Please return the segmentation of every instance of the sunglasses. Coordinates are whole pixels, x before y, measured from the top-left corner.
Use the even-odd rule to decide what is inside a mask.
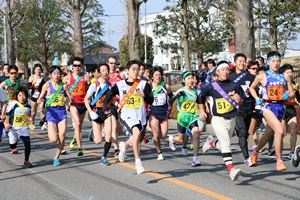
[[[73,67],[82,67],[82,65],[80,64],[73,64]]]
[[[16,75],[18,73],[16,72],[10,72],[11,75]]]
[[[116,65],[118,63],[114,62],[109,62],[109,64],[113,64]]]

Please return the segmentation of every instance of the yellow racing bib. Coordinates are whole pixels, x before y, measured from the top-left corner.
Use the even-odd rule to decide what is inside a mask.
[[[229,112],[233,110],[234,110],[234,109],[233,105],[228,102],[225,98],[217,98],[219,99],[215,99],[216,112],[219,114],[224,114]]]
[[[57,106],[64,106],[65,105],[64,100],[64,94],[58,94],[57,96],[50,105],[50,106],[54,106],[52,107]],[[51,94],[50,97],[50,99],[52,95],[53,95],[55,94]]]
[[[127,101],[125,105],[125,108],[130,109],[134,109],[139,108],[143,106],[143,100],[141,96],[137,94],[132,94],[128,100]]]
[[[22,127],[27,125],[26,116],[22,114],[15,114],[14,117],[13,121],[13,125],[17,127]]]
[[[190,113],[196,113],[197,107],[195,100],[184,100],[182,103],[180,110],[180,111]]]

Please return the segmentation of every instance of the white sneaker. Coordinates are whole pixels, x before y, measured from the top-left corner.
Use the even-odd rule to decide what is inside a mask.
[[[67,153],[67,152],[64,148],[61,152],[61,155],[66,155]]]
[[[184,156],[188,155],[187,148],[182,148],[182,155]]]
[[[202,148],[203,152],[205,153],[209,152],[207,151],[211,149],[210,143],[213,142],[214,142],[214,140],[213,136],[208,136],[205,143],[204,144]]]
[[[171,149],[171,150],[175,151],[176,150],[176,146],[175,143],[173,143],[172,139],[173,141],[173,137],[171,134],[168,139],[169,139],[169,146]]]
[[[119,153],[118,158],[120,162],[124,162],[126,157],[125,143],[124,142],[120,142],[119,145],[120,152]]]
[[[200,166],[203,164],[197,159],[199,158],[193,158],[193,159],[191,166],[193,167]]]
[[[164,158],[161,152],[160,154],[158,154],[157,160],[161,161],[165,159]]]
[[[248,157],[248,158],[244,160],[245,165],[249,167],[251,167],[253,165],[252,162],[252,156]]]
[[[47,130],[47,125],[44,125],[40,128],[43,130]]]
[[[138,175],[139,174],[146,172],[145,171],[144,167],[143,167],[141,162],[139,162],[135,164],[136,170]]]
[[[230,177],[232,181],[237,180],[238,179],[242,172],[240,169],[232,168],[230,172]]]

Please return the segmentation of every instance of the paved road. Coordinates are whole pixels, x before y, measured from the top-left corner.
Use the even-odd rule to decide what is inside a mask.
[[[167,140],[162,142],[165,161],[156,161],[157,154],[152,143],[142,144],[141,156],[144,166],[147,170],[146,174],[136,175],[133,153],[130,149],[125,163],[120,163],[112,158],[108,160],[113,164],[108,167],[100,165],[99,160],[103,151],[103,144],[96,145],[88,141],[87,136],[90,126],[89,122],[85,120],[83,128],[83,140],[84,156],[77,158],[77,152],[66,147],[68,154],[60,157],[62,165],[55,168],[52,163],[56,145],[49,143],[46,132],[39,129],[35,130],[31,137],[32,141],[32,149],[30,160],[34,167],[29,169],[23,169],[22,164],[24,157],[24,150],[23,145],[19,143],[19,154],[13,155],[9,153],[8,140],[4,138],[0,150],[0,187],[1,199],[43,199],[47,200],[62,199],[139,199],[226,199],[270,199],[274,200],[285,199],[299,199],[300,193],[300,168],[293,168],[290,162],[286,161],[287,171],[279,172],[275,170],[275,157],[268,157],[264,153],[260,156],[258,166],[249,168],[244,165],[242,156],[238,147],[237,138],[233,138],[233,157],[236,167],[242,168],[243,174],[237,181],[232,182],[222,160],[221,153],[213,149],[204,155],[201,151],[199,157],[204,165],[196,168],[191,167],[192,154],[190,150],[188,156],[181,156],[181,145],[177,145],[177,150],[174,152],[169,149]],[[68,118],[67,144],[71,141],[73,131],[70,118]],[[201,148],[206,138],[211,132],[208,126],[207,131],[201,135]],[[170,123],[169,134],[176,134],[174,123]],[[285,141],[284,158],[289,153],[288,148],[288,137]],[[128,137],[121,135],[120,140],[125,141]],[[114,156],[112,147],[109,157]]]

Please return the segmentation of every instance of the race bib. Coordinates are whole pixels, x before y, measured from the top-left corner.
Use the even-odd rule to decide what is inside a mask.
[[[182,103],[180,110],[180,111],[190,113],[196,113],[197,108],[196,103],[194,100],[184,100]]]
[[[233,110],[234,110],[234,109],[233,105],[228,102],[225,98],[217,98],[219,99],[215,99],[216,107],[216,112],[219,114],[224,114],[229,112]]]
[[[81,96],[85,95],[85,91],[84,88],[85,88],[83,84],[77,84],[75,88],[74,89],[71,94],[74,96]]]
[[[283,85],[279,85],[281,86],[268,86],[268,98],[271,100],[275,101],[282,100],[282,96],[285,91],[285,89]]]
[[[166,104],[166,94],[164,93],[159,93],[161,94],[157,94],[154,98],[154,100],[152,105],[155,106],[161,106]]]
[[[96,107],[99,108],[103,108],[103,104],[106,96],[104,95],[103,95],[97,100],[96,105]]]
[[[13,122],[14,126],[21,127],[26,126],[27,124],[26,118],[25,118],[26,116],[22,114],[16,114],[15,113]]]
[[[64,106],[65,105],[64,98],[64,94],[58,94],[56,98],[54,99],[50,105],[50,106],[54,106],[52,107],[57,106]],[[55,94],[51,94],[50,97],[50,99],[52,95],[53,95]]]
[[[132,94],[128,100],[127,101],[125,105],[125,108],[129,109],[133,109],[142,107],[143,105],[143,101],[141,96],[137,94]]]

